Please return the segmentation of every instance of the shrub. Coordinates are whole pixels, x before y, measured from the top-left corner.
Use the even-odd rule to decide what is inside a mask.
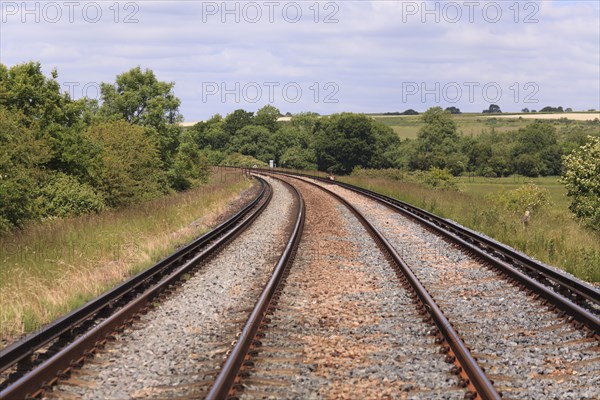
[[[226,157],[219,165],[226,166],[246,167],[249,168],[255,166],[260,167],[264,167],[268,166],[268,164],[257,159],[256,158],[238,153],[232,153]]]
[[[492,200],[499,204],[503,208],[516,215],[521,215],[528,210],[532,213],[538,213],[548,208],[551,204],[549,193],[547,189],[538,186],[530,183],[513,190],[505,191],[495,196],[492,196]]]
[[[589,136],[586,144],[575,150],[563,159],[564,163],[565,171],[562,177],[561,182],[565,184],[567,191],[567,195],[573,199],[569,207],[571,211],[589,227],[600,232],[600,137]]]
[[[80,215],[91,212],[99,212],[106,208],[102,196],[97,193],[90,185],[79,182],[75,177],[58,172],[52,174],[46,185],[41,188],[39,196],[37,200],[42,217],[63,217]]]

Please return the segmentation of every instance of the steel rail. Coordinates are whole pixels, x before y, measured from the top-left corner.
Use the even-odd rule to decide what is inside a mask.
[[[600,318],[593,313],[564,296],[561,292],[571,290],[594,303],[600,305],[600,290],[584,282],[572,278],[541,263],[515,251],[491,239],[486,238],[476,232],[411,205],[354,185],[298,173],[290,173],[286,171],[268,171],[284,175],[315,179],[325,183],[337,185],[374,200],[413,219],[437,233],[450,239],[464,248],[482,258],[492,266],[534,292],[559,309],[586,326],[596,334],[600,334]],[[562,290],[557,291],[524,273],[505,259],[512,259],[527,260],[528,268],[546,277],[556,283]],[[525,265],[519,261],[518,265]],[[482,246],[476,243],[484,243]]]
[[[301,238],[305,221],[305,203],[299,191],[292,185],[282,180],[295,194],[298,201],[298,212],[292,233],[281,256],[276,265],[271,277],[265,286],[246,323],[235,345],[220,371],[206,398],[210,400],[227,398],[232,390],[240,370],[247,356],[254,339],[271,303],[272,299],[280,284],[285,271],[290,266]]]
[[[383,234],[357,209],[344,198],[328,189],[313,182],[301,180],[306,183],[314,186],[324,191],[346,206],[358,219],[375,241],[392,259],[398,271],[404,276],[423,304],[454,354],[458,362],[469,379],[467,383],[472,385],[480,397],[485,400],[493,399],[497,400],[502,398],[494,387],[456,331],[426,289]]]
[[[75,365],[80,364],[96,345],[104,340],[119,327],[131,320],[133,316],[147,307],[164,290],[182,279],[184,274],[189,273],[197,264],[213,255],[249,227],[268,205],[272,197],[272,188],[265,180],[258,178],[261,184],[261,190],[254,200],[233,216],[213,230],[146,270],[45,328],[38,333],[30,336],[3,350],[3,365],[12,364],[23,359],[50,341],[45,335],[51,336],[55,339],[62,333],[73,329],[73,324],[79,325],[81,321],[94,316],[102,309],[109,306],[130,291],[138,289],[143,282],[158,274],[158,270],[169,270],[160,277],[160,281],[149,288],[145,288],[142,294],[136,297],[117,311],[64,347],[52,356],[1,391],[0,399],[19,399],[39,396],[45,388],[57,381],[57,376],[63,375]],[[259,205],[261,200],[265,201]]]
[[[472,243],[479,243],[481,248],[486,249],[487,247],[502,258],[511,259],[515,263],[522,266],[528,270],[534,275],[539,275],[544,277],[565,289],[577,294],[578,295],[595,304],[600,305],[600,290],[585,282],[574,280],[568,275],[549,266],[539,261],[532,259],[526,255],[507,246],[491,238],[483,236],[477,232],[424,210],[401,201],[379,194],[375,192],[342,182],[337,182],[338,185],[345,188],[362,194],[372,198],[376,198],[389,207],[399,211],[402,210],[413,215],[414,214],[439,226],[443,229],[454,232],[455,234]]]

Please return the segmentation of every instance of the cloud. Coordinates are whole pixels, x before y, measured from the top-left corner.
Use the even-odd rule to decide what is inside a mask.
[[[21,2],[3,1],[0,31],[0,58],[4,64],[11,65],[32,60],[40,61],[47,73],[56,66],[61,82],[113,82],[116,75],[138,65],[152,69],[161,80],[176,82],[175,91],[182,101],[181,110],[187,121],[205,119],[216,113],[225,114],[239,108],[254,110],[271,101],[284,112],[316,111],[324,114],[342,111],[370,112],[403,110],[409,108],[422,110],[435,105],[455,105],[466,111],[479,111],[488,106],[488,100],[496,100],[504,110],[560,105],[577,109],[600,108],[600,7],[596,1],[555,1],[533,2],[479,1],[466,6],[464,1],[302,1],[262,2],[141,1],[27,2],[25,11]],[[500,87],[503,95],[499,98],[482,93],[485,86],[489,89]],[[458,86],[464,91],[458,100],[449,93]],[[298,99],[285,91],[299,88],[302,94]],[[208,96],[205,88],[219,87],[218,93]],[[419,87],[418,93],[407,96],[406,88]],[[471,99],[468,92],[473,83],[477,83]],[[523,103],[528,96],[538,103]],[[262,95],[256,100],[256,87],[260,88]],[[60,10],[62,18],[58,19],[55,8]]]

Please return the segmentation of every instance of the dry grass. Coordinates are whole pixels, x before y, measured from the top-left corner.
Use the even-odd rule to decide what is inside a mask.
[[[100,214],[68,219],[56,220],[29,226],[21,231],[0,237],[0,340],[10,340],[21,334],[32,331],[81,305],[129,276],[142,270],[208,230],[213,224],[217,216],[225,211],[228,203],[238,197],[241,192],[252,185],[251,181],[242,178],[238,171],[236,178],[213,174],[209,183],[202,187],[184,193],[180,193],[124,209],[108,211]]]

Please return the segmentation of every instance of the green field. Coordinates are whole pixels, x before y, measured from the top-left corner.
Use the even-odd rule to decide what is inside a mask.
[[[500,119],[492,118],[478,114],[462,114],[458,115],[454,115],[453,118],[457,125],[460,133],[469,136],[471,135],[476,136],[485,130],[489,130],[493,128],[499,132],[504,132],[516,130],[527,125],[531,120],[515,118]],[[401,139],[410,138],[416,138],[419,130],[424,124],[418,114],[414,116],[374,116],[375,119],[391,127],[398,134]]]
[[[520,118],[520,114],[515,114],[513,118],[495,118],[482,114],[459,114],[453,115],[453,119],[457,125],[459,133],[468,136],[476,136],[480,134],[484,131],[488,131],[493,128],[496,132],[505,132],[514,131],[524,127],[534,121],[533,119]],[[391,127],[398,135],[402,139],[408,138],[412,139],[416,138],[419,130],[424,124],[421,120],[421,115],[407,116],[395,116],[373,115],[372,117],[376,120]],[[553,123],[561,125],[576,122],[562,120],[557,118]],[[539,113],[540,117],[546,114]]]

